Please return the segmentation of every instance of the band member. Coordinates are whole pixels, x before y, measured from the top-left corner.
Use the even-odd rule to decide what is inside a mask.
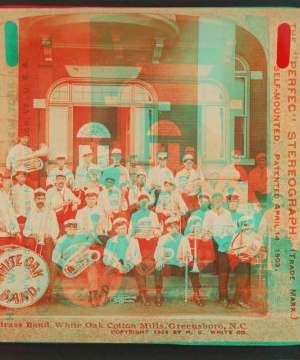
[[[57,167],[54,168],[49,172],[46,183],[46,188],[48,189],[51,187],[55,186],[56,180],[56,175],[65,175],[66,179],[66,186],[71,189],[72,189],[74,181],[74,176],[71,170],[70,170],[65,166],[66,160],[67,158],[65,154],[58,154],[55,159],[56,159]]]
[[[238,193],[233,189],[235,188],[232,188],[228,190],[228,191],[225,198],[226,199],[226,203],[224,207],[226,209],[230,212],[234,225],[235,229],[235,233],[237,233],[241,231],[240,227],[239,226],[239,221],[242,216],[244,216],[243,212],[239,210],[239,203],[240,197]]]
[[[231,244],[228,253],[230,267],[235,270],[236,278],[235,276],[236,283],[234,301],[239,305],[246,308],[250,307],[251,289],[251,264],[257,264],[260,256],[264,258],[266,257],[263,244],[263,240],[261,236],[254,232],[253,218],[247,215],[240,218],[240,224],[241,232],[233,236]]]
[[[117,170],[117,171],[115,179],[115,186],[117,186],[119,188],[129,183],[130,179],[129,178],[129,174],[127,168],[126,168],[120,164],[121,158],[122,158],[121,153],[121,149],[115,148],[112,151],[112,156],[114,160],[114,164],[110,166],[113,167]]]
[[[191,216],[188,222],[187,226],[189,234],[183,237],[178,248],[177,257],[179,262],[188,266],[189,276],[190,277],[194,293],[193,300],[198,306],[205,306],[201,299],[199,291],[201,287],[199,276],[200,271],[207,266],[207,265],[215,260],[215,254],[212,240],[207,231],[202,229],[202,218],[195,216]]]
[[[9,150],[6,160],[6,166],[9,171],[14,172],[17,170],[16,165],[18,160],[26,159],[30,158],[31,154],[33,153],[32,149],[28,146],[30,139],[29,134],[23,131],[19,131],[18,143]]]
[[[222,186],[219,182],[220,175],[218,171],[214,169],[210,171],[209,177],[206,181],[205,185],[204,186],[204,191],[210,195],[210,197],[215,193],[221,192],[221,188]]]
[[[153,274],[154,276],[155,289],[157,294],[161,294],[162,289],[161,272],[156,269],[156,262],[154,256],[157,245],[158,244],[159,236],[153,229],[153,225],[150,217],[147,217],[139,219],[138,224],[139,230],[137,234],[131,239],[128,251],[127,260],[136,264],[135,269],[136,280],[139,293],[139,298],[146,307],[150,305],[149,299],[147,297],[147,275]],[[134,238],[135,240],[131,243],[131,242]]]
[[[247,174],[245,170],[240,164],[241,156],[241,152],[238,150],[232,150],[231,155],[232,163],[224,167],[221,173],[220,178],[221,180],[246,181],[247,181]]]
[[[102,243],[102,241],[106,242],[107,238],[102,236],[104,232],[105,225],[104,224],[105,220],[103,211],[97,206],[98,196],[97,192],[92,189],[87,189],[85,192],[85,198],[87,205],[83,208],[77,211],[75,220],[76,220],[79,229],[89,236],[92,241],[96,244],[99,244],[105,246],[105,243]],[[98,234],[97,230],[99,223],[102,224],[102,231]],[[101,238],[98,236],[101,235]]]
[[[164,190],[168,191],[171,195],[171,206],[173,209],[177,209],[177,213],[182,215],[183,217],[188,211],[188,209],[183,199],[181,194],[176,187],[175,182],[170,179],[168,179],[168,180],[164,182]],[[181,229],[182,231],[183,226],[182,224]]]
[[[99,175],[98,178],[101,179],[101,171],[100,167],[92,162],[93,154],[93,153],[90,147],[85,147],[81,152],[80,157],[80,161],[79,165],[76,170],[74,186],[74,190],[76,191],[80,190],[84,191],[85,186],[86,186],[89,181],[88,174],[91,169],[97,171]],[[101,180],[98,181],[101,182]]]
[[[263,206],[265,206],[267,202],[267,197],[271,195],[272,181],[273,174],[271,170],[266,167],[267,161],[266,154],[262,153],[258,153],[256,159],[257,167],[250,171],[248,179],[249,182],[248,187],[248,192],[249,202],[258,203]]]
[[[171,209],[171,196],[170,192],[163,190],[162,190],[159,196],[159,204],[156,206],[155,211],[157,215],[159,223],[163,225],[163,228],[162,235],[165,235],[167,232],[166,225],[166,221],[170,216],[175,215],[175,209]]]
[[[4,187],[4,174],[0,171],[0,246],[8,245],[13,244],[20,244],[22,240],[22,236],[21,235],[19,226],[15,212],[10,201],[9,195],[5,192]]]
[[[167,152],[163,151],[157,153],[157,157],[158,159],[159,165],[155,167],[149,171],[149,175],[147,181],[147,187],[150,191],[154,191],[155,189],[159,190],[160,189],[164,186],[164,182],[169,179],[173,180],[174,182],[174,177],[172,172],[167,166],[167,162],[168,156]]]
[[[21,232],[23,231],[27,217],[28,217],[31,211],[35,206],[33,189],[25,184],[27,175],[27,171],[19,169],[16,172],[14,176],[17,183],[11,188],[11,192],[10,196],[12,205],[14,209],[20,228]]]
[[[27,219],[23,233],[27,240],[25,244],[30,246],[31,250],[35,251],[43,256],[48,264],[51,262],[52,257],[52,253],[54,249],[55,243],[59,234],[59,228],[55,212],[50,208],[49,204],[46,204],[46,192],[43,188],[39,188],[34,191],[34,198],[36,206],[32,209]]]
[[[216,256],[217,260],[217,264],[219,276],[219,301],[224,307],[228,307],[228,288],[229,272],[230,270],[229,265],[229,261],[227,253],[229,249],[231,242],[232,236],[235,232],[234,225],[230,212],[222,207],[223,203],[223,196],[221,193],[217,193],[212,196],[213,205],[213,209],[208,211],[205,216],[203,224],[203,229],[207,230],[213,237],[218,246],[218,250]]]
[[[63,269],[65,264],[71,256],[75,255],[78,251],[82,245],[90,246],[94,245],[93,244],[92,240],[86,237],[86,236],[82,231],[78,230],[77,222],[73,219],[69,219],[64,223],[65,229],[66,234],[60,238],[56,244],[52,257],[52,262],[50,268],[50,277],[51,281],[48,290],[48,299],[51,300],[52,294],[53,285],[57,276],[61,274],[61,270]],[[98,297],[97,291],[98,287],[97,270],[95,264],[88,265],[87,271],[88,285],[90,293],[91,303],[94,306],[96,306],[96,301]]]
[[[126,167],[130,175],[133,171],[133,173],[138,173],[141,168],[142,168],[139,164],[138,160],[138,156],[137,154],[133,154],[129,156],[129,162],[128,162]]]
[[[199,208],[198,195],[200,187],[199,181],[197,186],[197,182],[189,183],[189,179],[184,173],[178,175],[178,189],[181,194],[182,198],[186,205],[188,209],[188,213],[190,213],[195,210]]]
[[[196,181],[203,182],[204,179],[201,176],[198,170],[193,169],[194,162],[193,161],[193,156],[189,154],[186,154],[183,158],[183,163],[185,167],[184,169],[176,173],[175,182],[178,187],[179,185],[179,178],[182,174],[188,178],[189,185],[193,187]]]
[[[131,214],[139,209],[137,208],[138,204],[138,200],[139,196],[144,195],[148,195],[151,205],[153,205],[155,200],[154,196],[149,195],[149,194],[146,189],[145,185],[147,176],[146,172],[143,168],[139,168],[138,170],[137,177],[137,183],[135,187],[132,186],[129,188],[128,197],[129,210]]]
[[[105,248],[104,253],[103,261],[105,265],[114,267],[121,273],[126,273],[130,271],[135,265],[127,260],[126,255],[127,249],[130,241],[130,237],[127,234],[128,221],[124,218],[118,218],[113,221],[114,232],[115,231],[117,235],[113,237],[108,240]]]
[[[139,226],[138,223],[141,218],[149,217],[151,221],[153,226],[156,230],[156,231],[160,231],[161,227],[158,220],[156,213],[149,209],[149,196],[148,194],[144,194],[139,196],[138,201],[138,211],[132,214],[131,219],[129,226],[128,233],[130,236],[134,236],[139,230]]]
[[[47,202],[51,204],[51,208],[56,212],[57,219],[59,224],[60,231],[60,235],[64,234],[64,222],[70,218],[74,217],[76,211],[81,202],[72,192],[70,189],[65,186],[66,179],[65,175],[60,174],[56,176],[56,183],[55,187],[49,189],[46,194],[46,198]]]
[[[195,216],[199,217],[202,219],[206,218],[205,217],[205,215],[212,207],[212,201],[210,195],[207,193],[202,193],[198,195],[200,207],[200,208],[190,213],[190,217]],[[184,231],[184,235],[186,235],[190,232],[189,227],[186,226]]]
[[[160,238],[154,255],[156,263],[157,271],[161,271],[161,277],[168,275],[169,276],[180,276],[182,273],[182,263],[177,261],[177,255],[178,247],[180,243],[182,236],[179,232],[180,225],[180,221],[178,217],[172,216],[165,220],[165,225],[167,232],[162,236]],[[158,287],[156,297],[156,306],[162,306],[162,298],[160,289]],[[163,282],[161,282],[161,291],[163,288]]]

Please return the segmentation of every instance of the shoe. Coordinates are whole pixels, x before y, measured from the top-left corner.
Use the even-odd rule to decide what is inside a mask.
[[[156,296],[156,305],[159,307],[163,306],[162,305],[162,298],[161,293],[158,293]]]
[[[223,299],[219,300],[219,302],[222,306],[227,307],[228,307],[229,304],[227,299]]]
[[[193,298],[193,300],[196,304],[197,305],[201,307],[205,306],[204,305],[203,301],[201,301],[200,296],[200,294],[196,292],[195,291]]]
[[[242,307],[245,308],[250,308],[250,304],[248,302],[244,301],[237,301],[237,304]]]
[[[146,294],[141,294],[142,305],[143,304],[145,306],[149,306],[150,304],[150,303],[147,297],[146,298]]]

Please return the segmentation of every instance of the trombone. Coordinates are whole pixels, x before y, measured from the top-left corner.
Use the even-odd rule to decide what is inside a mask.
[[[197,244],[196,235],[194,235],[194,262],[192,270],[189,272],[196,273],[200,273],[200,271],[198,267],[197,256]]]

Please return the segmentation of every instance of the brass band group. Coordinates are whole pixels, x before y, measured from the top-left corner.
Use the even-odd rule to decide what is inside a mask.
[[[30,169],[26,168],[24,159],[34,159],[33,152],[29,145],[29,135],[21,134],[17,145],[11,148],[7,156],[6,171],[0,174],[0,231],[1,245],[15,245],[27,247],[41,255],[48,264],[50,271],[50,284],[47,295],[49,301],[53,300],[52,289],[58,276],[64,276],[62,271],[66,263],[76,252],[81,245],[98,246],[104,250],[100,261],[106,266],[114,267],[120,274],[134,274],[137,286],[138,301],[147,306],[151,304],[146,279],[153,276],[156,296],[153,303],[157,306],[164,306],[163,290],[166,276],[181,276],[186,278],[186,287],[192,286],[193,300],[199,307],[204,305],[201,289],[201,272],[210,265],[211,272],[218,277],[219,303],[226,308],[231,302],[246,308],[251,307],[251,266],[260,266],[262,262],[272,261],[272,242],[282,249],[291,245],[288,235],[288,210],[284,208],[284,196],[274,192],[271,170],[267,168],[267,156],[263,152],[256,155],[256,164],[248,174],[240,163],[240,152],[232,151],[232,163],[219,170],[213,169],[205,176],[196,161],[193,148],[186,148],[181,165],[175,173],[168,167],[168,153],[163,150],[157,153],[157,163],[148,169],[140,163],[136,153],[123,163],[121,150],[116,147],[111,150],[111,163],[106,169],[94,163],[92,149],[86,146],[82,150],[75,174],[66,166],[67,154],[57,154],[54,167],[47,173],[47,177],[33,186]],[[97,305],[97,268],[91,264],[88,268],[88,285],[91,305]],[[228,284],[230,271],[234,272],[236,285],[234,299],[228,299]]]

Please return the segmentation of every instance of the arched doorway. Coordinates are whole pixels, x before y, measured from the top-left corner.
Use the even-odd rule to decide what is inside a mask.
[[[179,167],[180,159],[180,150],[181,132],[178,126],[172,122],[168,120],[160,120],[155,123],[149,128],[148,132],[148,136],[150,136],[153,142],[153,146],[149,148],[154,152],[150,156],[155,159],[155,154],[160,148],[164,148],[168,153],[168,164],[170,168],[174,171]]]
[[[74,141],[74,153],[79,157],[81,152],[84,148],[88,146],[92,149],[94,156],[94,162],[101,166],[101,168],[107,167],[109,164],[109,146],[111,135],[109,131],[106,126],[100,123],[96,122],[89,122],[82,126],[79,130]]]

